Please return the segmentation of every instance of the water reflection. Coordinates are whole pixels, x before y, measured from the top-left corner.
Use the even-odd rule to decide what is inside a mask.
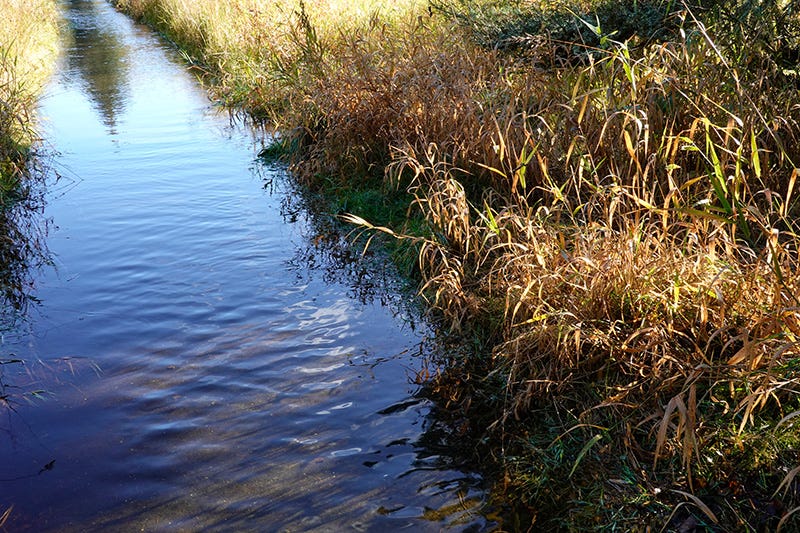
[[[298,280],[306,282],[318,276],[327,283],[346,285],[350,297],[366,305],[381,306],[413,331],[419,328],[426,336],[414,347],[394,357],[416,359],[415,367],[409,367],[408,380],[419,385],[414,392],[395,400],[373,414],[377,419],[396,420],[397,427],[402,427],[403,421],[419,426],[417,434],[372,443],[368,448],[341,448],[328,453],[332,457],[352,457],[364,467],[398,482],[407,478],[419,478],[417,495],[428,499],[429,506],[402,496],[396,499],[385,497],[373,512],[393,522],[419,525],[419,521],[442,524],[442,530],[492,531],[497,525],[484,516],[497,513],[487,501],[486,485],[476,473],[475,434],[480,430],[469,427],[466,420],[436,405],[441,396],[430,390],[430,378],[438,373],[438,367],[451,359],[456,350],[446,336],[434,334],[413,296],[412,282],[400,276],[392,261],[374,245],[372,249],[364,250],[364,233],[353,229],[325,210],[325,204],[302,188],[291,184],[283,191],[265,175],[265,187],[281,197],[281,215],[288,224],[300,223],[306,229],[306,240],[298,242],[290,265]],[[390,360],[370,354],[364,357],[364,364],[372,369]],[[317,415],[333,415],[335,410],[349,408],[351,401],[319,411]],[[335,526],[324,522],[314,525]],[[317,439],[302,444],[315,444]],[[274,163],[266,161],[266,169]]]
[[[17,408],[24,427],[0,419],[0,465],[0,511],[14,505],[10,528],[21,531],[194,531],[219,530],[294,531],[492,529],[479,512],[485,496],[479,476],[430,442],[440,442],[431,413],[434,404],[420,396],[413,378],[429,348],[424,324],[412,329],[396,317],[402,307],[385,306],[394,290],[375,270],[335,252],[347,233],[323,231],[301,210],[281,209],[281,194],[267,195],[252,163],[260,141],[213,110],[204,92],[176,61],[176,52],[99,0],[73,3],[69,15],[85,27],[112,34],[126,47],[111,89],[112,124],[125,125],[111,136],[107,115],[98,120],[97,85],[75,82],[86,59],[72,58],[43,103],[60,167],[68,169],[76,185],[60,197],[48,197],[48,213],[59,227],[47,240],[58,261],[58,276],[47,269],[38,289],[44,303],[32,322],[33,335],[16,347],[22,358],[50,363],[66,357],[91,361],[103,369],[102,375],[80,370],[63,386],[49,382],[50,401]],[[88,40],[83,49],[72,48],[70,55],[96,54]],[[275,169],[265,181],[284,182],[285,174]]]
[[[410,327],[414,329],[419,309],[414,304],[412,284],[398,275],[392,260],[384,253],[380,253],[378,244],[367,248],[365,235],[371,236],[350,225],[343,224],[338,217],[330,213],[318,199],[311,197],[301,187],[291,186],[286,191],[282,191],[281,214],[286,223],[301,222],[310,229],[306,242],[298,243],[291,265],[299,280],[306,279],[310,275],[320,273],[326,283],[340,283],[348,286],[351,297],[364,304],[378,304],[389,307],[397,317],[402,314]]]
[[[97,4],[91,0],[69,0],[66,4],[66,14],[70,31],[71,49],[68,53],[68,66],[64,74],[81,85],[84,93],[90,97],[96,110],[111,134],[115,133],[118,117],[123,112],[128,88],[128,65],[126,48],[115,31],[100,24],[97,14]]]
[[[5,335],[14,331],[26,317],[30,304],[38,301],[34,294],[35,278],[39,269],[50,262],[45,239],[48,225],[43,213],[44,208],[42,171],[37,166],[38,162],[32,158],[21,186],[5,204],[0,206],[0,334]]]

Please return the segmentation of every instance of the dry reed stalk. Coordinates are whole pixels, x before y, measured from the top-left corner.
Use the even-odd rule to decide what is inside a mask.
[[[465,100],[444,107],[472,110],[468,129],[450,119],[448,128],[424,128],[415,141],[398,134],[402,144],[389,173],[394,181],[410,176],[418,205],[439,238],[427,242],[420,259],[431,304],[457,329],[478,319],[493,299],[504,299],[503,341],[494,347],[495,364],[507,374],[506,419],[523,418],[533,407],[569,401],[583,422],[609,424],[602,412],[614,412],[612,420],[635,420],[642,442],[628,444],[630,453],[646,454],[654,464],[677,453],[689,483],[707,437],[724,420],[737,420],[740,432],[755,422],[755,415],[796,403],[800,382],[790,366],[797,355],[798,238],[790,211],[797,157],[784,140],[800,133],[795,121],[779,118],[785,104],[747,98],[744,83],[759,84],[743,73],[721,71],[707,42],[656,47],[644,58],[632,59],[623,46],[586,66],[554,72],[545,86],[537,74],[508,67],[503,75],[485,74],[459,94]],[[735,409],[719,412],[717,395],[727,388]],[[466,184],[475,181],[489,185],[481,201]],[[490,105],[482,105],[483,90],[497,96]],[[733,100],[740,114],[727,110]]]

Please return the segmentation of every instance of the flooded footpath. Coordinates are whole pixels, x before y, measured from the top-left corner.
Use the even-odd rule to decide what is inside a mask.
[[[431,347],[430,332],[397,303],[359,289],[357,276],[337,275],[316,242],[313,225],[303,209],[287,209],[287,177],[283,169],[265,167],[256,157],[266,137],[215,109],[174,49],[100,0],[71,0],[63,3],[70,27],[65,57],[42,102],[43,134],[54,153],[43,216],[49,227],[45,241],[52,264],[37,271],[28,319],[3,335],[3,361],[24,360],[2,365],[2,391],[8,405],[0,414],[0,514],[10,509],[6,528],[15,531],[412,531],[489,531],[495,525],[480,513],[487,497],[481,478],[443,449],[431,403],[420,397],[414,379]]]

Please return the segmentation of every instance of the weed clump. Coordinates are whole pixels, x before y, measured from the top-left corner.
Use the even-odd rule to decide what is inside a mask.
[[[47,261],[39,219],[41,205],[37,177],[42,174],[35,168],[35,146],[37,139],[34,122],[37,98],[54,66],[58,50],[59,26],[59,12],[56,2],[48,0],[17,1],[0,0],[0,99],[0,334],[14,327],[24,315],[30,302],[36,300],[30,293],[33,282],[32,272]],[[8,512],[0,517],[0,522],[7,518]]]

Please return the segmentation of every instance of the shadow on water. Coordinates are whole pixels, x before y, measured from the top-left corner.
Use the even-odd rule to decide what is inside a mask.
[[[388,253],[378,244],[367,247],[365,235],[360,229],[341,221],[339,217],[329,211],[327,199],[320,197],[294,182],[284,183],[285,190],[270,177],[269,171],[281,167],[281,163],[269,157],[260,156],[256,163],[256,174],[263,177],[265,189],[281,197],[281,216],[286,223],[300,222],[309,229],[305,242],[298,245],[291,263],[292,269],[300,280],[319,274],[326,283],[337,283],[349,287],[349,296],[363,304],[378,304],[391,310],[393,315],[401,318],[413,331],[423,312],[416,299],[415,288],[412,281],[401,276]],[[369,234],[375,243],[380,242],[382,235]]]
[[[102,26],[99,22],[97,3],[85,0],[70,0],[65,3],[69,32],[68,38],[72,49],[68,51],[68,65],[64,72],[67,78],[80,84],[84,91],[91,99],[105,126],[114,135],[118,116],[123,113],[126,100],[128,69],[126,48],[119,38],[116,32]]]
[[[405,438],[392,441],[377,450],[361,464],[368,468],[380,468],[383,462],[397,455],[407,454],[413,456],[406,471],[397,475],[401,478],[425,471],[462,471],[464,476],[433,481],[419,488],[420,492],[433,496],[454,492],[458,494],[458,502],[440,507],[381,506],[376,513],[389,517],[415,516],[431,522],[448,524],[447,529],[463,527],[466,532],[495,530],[504,516],[497,503],[487,499],[487,483],[474,473],[483,470],[476,449],[482,430],[471,426],[465,416],[442,405],[436,376],[466,348],[450,334],[436,332],[416,296],[413,280],[402,276],[386,252],[377,243],[365,251],[363,234],[326,210],[325,200],[317,197],[292,182],[285,183],[285,191],[266,174],[265,188],[281,198],[281,214],[286,223],[302,222],[308,233],[303,243],[298,243],[291,263],[293,271],[300,281],[319,275],[326,283],[335,283],[348,287],[350,297],[364,304],[376,304],[389,310],[395,318],[402,321],[414,332],[418,327],[426,333],[412,355],[419,364],[408,375],[409,382],[416,385],[415,393],[377,412],[382,418],[417,410],[424,411],[419,435],[412,439]],[[254,171],[259,176],[259,169],[272,168],[279,164],[267,159],[258,159]],[[476,512],[489,519],[478,521]]]
[[[34,294],[36,274],[45,266],[51,263],[46,241],[48,222],[44,216],[44,172],[35,156],[29,162],[22,185],[4,205],[0,205],[0,335],[12,334],[24,323],[31,305],[39,302]]]
[[[41,392],[35,384],[40,367],[16,353],[15,344],[30,334],[30,321],[32,313],[41,303],[36,294],[38,276],[44,269],[53,265],[52,257],[47,245],[47,239],[50,222],[44,212],[46,204],[45,197],[50,170],[48,166],[50,157],[39,145],[30,155],[24,170],[20,186],[0,207],[0,432],[13,441],[16,437],[16,427],[25,427],[24,420],[17,420],[16,409],[23,399],[31,400],[40,396]],[[7,517],[0,515],[0,527]]]

